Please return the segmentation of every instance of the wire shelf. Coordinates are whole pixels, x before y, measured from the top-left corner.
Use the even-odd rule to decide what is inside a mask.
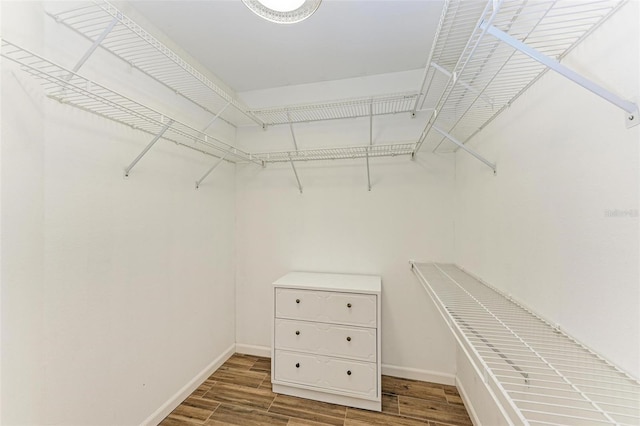
[[[213,82],[174,52],[150,34],[106,0],[95,0],[93,5],[79,7],[58,13],[52,16],[59,22],[74,30],[93,42],[98,39],[115,19],[116,24],[101,41],[100,45],[132,66],[156,80],[178,94],[193,102],[214,115],[220,112],[228,103],[235,108],[228,108],[219,117],[235,126],[263,123],[249,112],[247,107],[237,99],[232,93]]]
[[[251,113],[269,125],[306,122],[372,116],[402,113],[411,111],[417,97],[417,93],[405,93],[378,97],[358,98],[321,103],[298,105],[251,110]]]
[[[415,147],[415,142],[406,142],[408,143],[385,144],[343,147],[321,148],[312,149],[258,153],[251,154],[253,159],[258,159],[267,163],[308,161],[317,160],[332,160],[383,157],[390,157],[407,155],[411,155]]]
[[[517,0],[490,1],[485,4],[460,0],[451,0],[446,15],[445,22],[436,42],[433,61],[452,72],[445,89],[434,88],[439,97],[435,107],[437,113],[431,116],[418,140],[418,150],[424,144],[433,151],[448,152],[458,148],[438,132],[431,131],[437,126],[464,143],[489,123],[547,71],[546,67],[487,33],[486,26],[492,26],[527,44],[542,54],[559,61],[622,5],[627,0],[606,0],[574,1],[540,0],[533,2],[524,2]],[[429,82],[437,69],[429,73]],[[427,86],[427,94],[432,88],[430,82]]]
[[[58,101],[98,115],[153,135],[158,135],[166,125],[170,123],[162,138],[183,146],[217,157],[223,156],[231,162],[252,161],[249,154],[213,136],[204,133],[166,115],[83,77],[6,40],[2,40],[1,53],[3,57],[19,64],[22,70],[39,80],[47,96]]]
[[[627,0],[597,0],[581,1],[538,0],[530,3],[519,0],[489,0],[485,1],[446,0],[433,47],[428,59],[423,86],[417,92],[250,110],[220,85],[213,82],[105,0],[94,0],[94,3],[56,14],[54,18],[189,100],[234,125],[279,124],[349,118],[430,110],[434,110],[416,143],[337,148],[250,154],[231,147],[235,154],[228,159],[269,162],[338,159],[415,154],[425,143],[431,151],[448,152],[455,146],[442,135],[447,133],[456,140],[455,151],[491,121],[545,72],[547,68],[485,32],[488,25],[524,41],[542,54],[560,60]],[[75,74],[71,77],[62,77],[69,71],[61,67],[50,72],[48,64],[41,68],[26,66],[27,70],[46,82],[50,96],[154,134],[163,122],[157,118],[159,113]],[[169,128],[168,136],[174,134],[183,125],[177,122]],[[495,165],[465,147],[468,151],[495,170]],[[180,135],[188,139],[195,133],[191,127]],[[82,84],[94,86],[94,92],[87,93]],[[54,87],[68,87],[60,92],[55,92]],[[412,152],[405,151],[408,146],[413,146]],[[211,136],[203,136],[207,144]]]
[[[415,142],[388,144],[296,150],[275,152],[249,153],[219,139],[194,128],[77,74],[6,40],[2,40],[0,55],[19,64],[22,70],[39,80],[47,96],[58,101],[98,115],[153,135],[158,135],[168,122],[170,125],[163,134],[162,138],[187,147],[234,162],[250,162],[258,164],[281,162],[348,159],[374,157],[392,157],[412,154],[415,149]]]
[[[486,371],[511,406],[515,409],[520,421],[531,425],[543,424],[640,425],[640,383],[532,312],[452,265],[428,264],[413,264],[413,270],[460,342],[479,358],[476,364],[480,371]]]

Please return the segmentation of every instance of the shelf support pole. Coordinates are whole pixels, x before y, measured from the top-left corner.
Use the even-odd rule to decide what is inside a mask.
[[[416,153],[419,151],[423,143],[430,132],[434,124],[441,109],[446,105],[453,90],[459,80],[449,78],[447,85],[452,83],[449,91],[445,97],[446,90],[441,96],[427,122],[423,131],[418,139],[412,158],[414,158]],[[482,29],[481,33],[476,37],[473,37],[468,40],[464,50],[471,49],[469,54],[463,63],[460,57],[454,69],[458,69],[458,75],[462,75],[464,71],[475,54],[480,45],[480,43],[486,34],[487,29],[482,27],[482,20],[476,25]],[[483,14],[483,18],[491,8],[491,13],[486,21],[487,25],[491,25],[501,7],[504,0],[492,0],[487,2]],[[431,56],[426,64],[429,68],[431,61]],[[471,44],[474,38],[475,42]]]
[[[303,188],[300,181],[295,165],[291,157],[291,155],[289,152],[289,158],[291,166],[295,176],[300,194],[304,193],[303,192]],[[287,112],[287,119],[289,123],[289,126],[293,141],[296,153],[297,153],[298,149],[297,141],[296,140],[294,131],[289,112]]]
[[[227,153],[226,153],[221,157],[220,157],[218,161],[211,167],[209,169],[195,184],[195,188],[198,189],[203,180],[210,174],[225,160]]]
[[[496,173],[496,165],[485,158],[474,150],[468,147],[453,136],[452,135],[436,126],[433,126],[432,128],[462,149],[489,167],[493,170],[494,174]]]
[[[125,168],[124,175],[126,177],[128,177],[131,170],[163,135],[169,127],[173,124],[173,120],[169,120],[160,131],[152,140],[143,150],[131,163],[128,167]]]
[[[228,101],[225,105],[210,121],[207,125],[202,128],[202,132],[205,132],[221,115],[231,103],[231,101]]]
[[[638,119],[638,106],[634,103],[624,99],[577,73],[554,59],[549,57],[502,31],[492,25],[482,24],[481,28],[486,30],[488,33],[517,50],[560,74],[625,111],[629,114],[628,120],[632,121]]]
[[[300,181],[295,165],[292,159],[291,160],[291,155],[289,154],[290,163],[295,176],[300,194],[304,193],[303,192],[303,188]]]
[[[451,72],[445,68],[434,62],[432,62],[431,65],[435,70],[439,71],[447,77],[450,78],[453,76],[454,81],[457,81],[465,88],[475,94],[478,94],[480,98],[486,102],[490,106],[493,108],[494,104],[493,100],[470,85],[464,81],[459,79],[458,77]]]
[[[370,167],[369,162],[369,150],[370,148],[373,144],[372,123],[373,119],[373,107],[371,102],[370,106],[369,117],[369,131],[370,135],[369,146],[367,149],[366,154],[367,176],[368,186],[368,191],[371,191]]]
[[[411,118],[415,117],[419,102],[422,96],[424,106],[424,100],[427,94],[423,93],[429,74],[429,70],[434,54],[435,48],[437,44],[442,28],[443,24],[448,12],[450,0],[445,0],[439,21],[436,30],[434,38],[432,44],[427,60],[423,75],[423,79],[419,88],[415,102],[411,112]],[[433,74],[430,78],[433,79]],[[429,85],[432,83],[430,81]]]
[[[296,151],[298,151],[298,147],[294,131],[293,126],[291,121],[289,112],[287,112],[287,118],[289,126],[293,141],[294,145]]]
[[[114,17],[113,19],[96,40],[94,41],[92,45],[85,53],[72,69],[73,73],[76,73],[84,64],[107,36],[119,21],[118,17]]]

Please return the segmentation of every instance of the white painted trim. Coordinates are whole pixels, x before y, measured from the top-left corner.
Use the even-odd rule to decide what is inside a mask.
[[[236,352],[238,353],[257,356],[265,357],[270,358],[271,356],[271,347],[253,345],[245,344],[236,344]]]
[[[424,381],[434,383],[449,385],[455,385],[455,375],[451,374],[419,369],[407,367],[403,367],[392,365],[382,364],[382,374],[395,377]]]
[[[237,346],[233,344],[219,356],[215,359],[168,400],[146,419],[140,424],[144,426],[153,426],[157,425],[178,406],[192,393],[216,370],[234,354]]]
[[[472,422],[474,426],[480,426],[481,424],[479,420],[478,416],[471,401],[460,380],[456,376],[455,381],[455,385],[463,401]]]

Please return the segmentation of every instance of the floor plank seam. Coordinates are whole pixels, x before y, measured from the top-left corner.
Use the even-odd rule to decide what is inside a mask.
[[[274,404],[276,397],[277,399],[278,394],[275,394],[275,395],[269,407],[269,408],[265,411],[270,412],[270,410],[273,405],[273,402]]]
[[[270,388],[271,374],[269,358],[242,356],[235,355],[224,364],[204,382],[181,405],[181,413],[189,413],[184,407],[193,407],[189,403],[185,403],[190,397],[194,408],[210,409],[211,404],[217,404],[211,412],[200,412],[197,418],[175,417],[177,409],[169,415],[174,421],[166,422],[174,424],[176,420],[190,426],[200,426],[210,421],[222,424],[226,418],[235,423],[241,424],[252,419],[264,419],[265,424],[305,424],[309,423],[345,425],[349,423],[362,424],[369,424],[447,426],[472,426],[466,407],[461,403],[456,388],[426,382],[383,376],[386,387],[381,392],[383,411],[377,412],[340,406],[342,414],[332,409],[325,413],[322,406],[305,405],[303,400],[282,398]],[[214,374],[223,377],[223,382],[213,378]],[[229,418],[229,409],[234,409],[233,418]],[[395,404],[390,404],[389,398],[396,398]],[[265,410],[267,398],[271,398],[269,405]],[[205,420],[201,420],[203,414],[208,414]],[[199,400],[210,404],[198,404]],[[221,388],[214,389],[219,382]],[[216,420],[216,413],[221,413]],[[224,403],[224,410],[220,411]]]

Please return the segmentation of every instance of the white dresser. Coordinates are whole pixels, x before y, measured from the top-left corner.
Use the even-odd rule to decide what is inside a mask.
[[[366,409],[381,411],[381,362],[380,358],[381,336],[380,324],[381,280],[379,276],[352,275],[300,272],[291,272],[273,283],[274,307],[272,357],[272,382],[273,392]]]

